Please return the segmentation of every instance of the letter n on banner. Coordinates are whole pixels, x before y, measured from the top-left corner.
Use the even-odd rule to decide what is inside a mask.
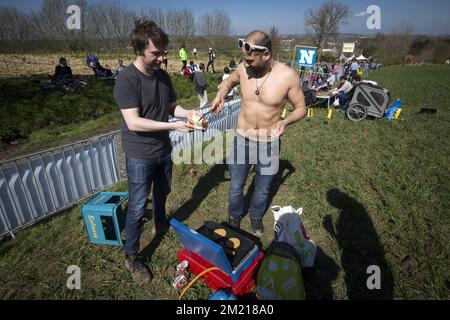
[[[295,67],[299,68],[303,66],[304,67],[314,67],[316,63],[317,57],[318,48],[314,47],[310,47],[296,46],[295,48],[293,60],[293,64],[292,64],[295,69]]]

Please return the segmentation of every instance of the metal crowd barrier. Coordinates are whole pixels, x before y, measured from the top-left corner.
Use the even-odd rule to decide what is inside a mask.
[[[194,143],[209,140],[229,129],[233,129],[236,127],[240,109],[240,99],[235,99],[225,103],[224,110],[217,115],[209,114],[204,117],[208,122],[208,130],[204,131],[197,131],[186,133],[175,131],[170,131],[170,138],[172,143],[172,147],[174,151],[181,149],[189,149]],[[209,106],[197,109],[201,114],[205,114],[210,110]],[[178,119],[174,118],[170,121],[177,121]]]
[[[119,181],[119,173],[118,158],[114,132],[87,140],[81,141],[20,157],[0,162],[0,237],[9,234],[14,237],[14,231],[26,227],[68,208]]]

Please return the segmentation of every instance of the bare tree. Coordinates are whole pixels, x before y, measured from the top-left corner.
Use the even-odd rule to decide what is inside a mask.
[[[271,26],[269,32],[272,44],[272,55],[275,57],[279,50],[279,45],[280,41],[279,36],[279,28],[275,26]]]
[[[34,32],[33,37],[40,39],[51,39],[62,40],[67,39],[68,31],[66,24],[66,10],[68,6],[68,2],[65,0],[44,0],[40,10],[31,13],[31,19]]]
[[[154,7],[146,7],[148,8],[143,8],[141,11],[141,16],[146,19],[153,21],[162,29],[166,31],[167,27],[166,15],[164,11],[160,8]]]
[[[337,3],[333,0],[324,3],[316,10],[308,9],[305,13],[305,29],[311,31],[314,36],[316,44],[319,49],[321,54],[322,50],[331,37],[336,36],[339,32],[339,26],[342,24],[346,24],[350,15],[350,11],[347,5]]]
[[[85,23],[84,16],[86,9],[86,0],[80,0],[70,1],[66,0],[44,0],[39,11],[32,12],[30,18],[31,30],[32,28],[31,37],[35,39],[56,40],[62,40],[66,46],[74,47],[78,40],[84,38]],[[81,30],[70,30],[67,26],[67,18],[68,20],[67,8],[73,4],[78,5],[81,10]]]
[[[11,7],[0,7],[0,40],[25,40],[29,38],[30,34],[30,19],[25,13],[21,12],[15,8]]]
[[[88,11],[88,21],[87,21],[89,37],[93,39],[121,39],[129,37],[133,28],[136,18],[136,14],[122,6],[120,3],[115,1],[111,3],[101,2],[91,6]]]
[[[207,40],[210,46],[216,46],[218,42],[229,34],[231,26],[229,15],[225,11],[217,10],[212,13],[206,14],[202,17],[199,27],[201,33]]]
[[[195,24],[194,17],[190,9],[179,9],[168,11],[166,15],[166,25],[168,33],[177,39],[189,46],[190,41],[194,35],[195,31]]]

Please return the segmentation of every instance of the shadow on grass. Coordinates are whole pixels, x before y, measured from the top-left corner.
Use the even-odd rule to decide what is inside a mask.
[[[216,164],[204,175],[199,179],[195,187],[193,188],[191,197],[183,204],[173,213],[172,217],[180,221],[184,221],[188,219],[192,213],[196,211],[212,190],[219,186],[221,183],[226,181],[225,172],[227,168],[225,164]]]
[[[332,189],[327,192],[327,200],[331,205],[341,210],[337,221],[334,226],[330,214],[325,217],[323,223],[324,227],[330,235],[336,239],[341,253],[341,263],[345,273],[345,281],[347,293],[349,299],[393,299],[393,277],[392,272],[385,258],[385,254],[381,243],[372,221],[364,206],[353,198],[337,189]],[[373,283],[375,282],[367,279],[373,278],[374,273],[367,273],[367,268],[373,265],[378,266],[380,270],[381,289],[368,290],[367,282]]]
[[[314,266],[310,268],[302,268],[302,275],[305,287],[306,295],[308,300],[330,300],[334,298],[332,285],[334,280],[337,279],[339,268],[335,261],[330,257],[318,246],[314,263]]]
[[[204,175],[199,179],[197,184],[193,189],[191,197],[174,212],[170,218],[174,218],[180,221],[184,221],[188,219],[192,213],[198,209],[204,199],[207,198],[208,194],[222,182],[226,181],[225,177],[226,165],[224,164],[216,164]],[[167,221],[164,225],[160,226],[158,231],[154,238],[151,241],[141,252],[142,257],[146,260],[150,260],[155,251],[161,243],[165,235],[169,229],[169,225]],[[153,216],[147,211],[147,217]]]
[[[295,171],[295,169],[289,161],[285,160],[280,160],[279,169],[272,181],[266,206],[265,211],[266,212],[271,204],[281,185],[285,183],[285,182]],[[255,179],[253,179],[244,198],[244,216],[247,215],[248,211],[250,207],[251,199],[255,189]]]

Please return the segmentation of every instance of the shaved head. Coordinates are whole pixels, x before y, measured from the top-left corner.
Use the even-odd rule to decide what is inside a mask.
[[[250,33],[245,37],[246,41],[250,42],[256,45],[264,46],[264,47],[268,48],[268,49],[271,54],[272,46],[271,39],[267,34],[262,31],[258,30],[255,30]]]

